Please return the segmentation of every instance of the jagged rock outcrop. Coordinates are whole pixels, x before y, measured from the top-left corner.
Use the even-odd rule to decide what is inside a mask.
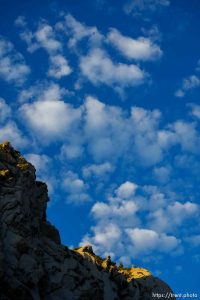
[[[104,260],[94,254],[91,246],[87,246],[71,250],[61,244],[59,233],[57,229],[46,220],[46,210],[48,198],[47,187],[45,183],[36,181],[35,172],[35,168],[22,157],[19,152],[14,150],[8,142],[0,144],[0,300],[94,300],[133,300],[143,299],[141,300],[154,299],[152,293],[165,294],[172,291],[166,284],[154,277],[146,269],[134,268],[126,269],[121,265],[118,267],[108,258]]]

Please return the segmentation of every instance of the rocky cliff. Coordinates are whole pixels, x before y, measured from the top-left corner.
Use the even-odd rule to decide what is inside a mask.
[[[164,299],[166,294],[171,292],[170,288],[163,282],[157,278],[153,277],[147,270],[140,268],[124,268],[122,265],[118,266],[110,260],[110,258],[103,259],[95,255],[90,245],[72,250],[61,244],[59,233],[57,229],[46,220],[46,211],[48,199],[47,187],[45,183],[36,181],[35,172],[35,168],[22,157],[19,152],[14,150],[8,142],[0,144],[0,300],[114,300],[139,300],[156,299],[156,293],[164,295],[159,299]]]

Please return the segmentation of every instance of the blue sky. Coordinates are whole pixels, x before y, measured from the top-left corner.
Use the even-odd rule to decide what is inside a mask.
[[[139,265],[147,268],[170,284],[175,292],[199,292],[198,282],[200,235],[199,225],[200,143],[200,41],[199,37],[200,19],[200,1],[144,0],[108,1],[101,0],[40,1],[6,1],[0,2],[1,24],[0,45],[0,140],[9,140],[36,166],[38,179],[48,182],[50,198],[48,217],[60,230],[63,244],[74,246],[90,243],[98,254],[102,256],[111,255],[114,260],[122,261],[127,265]]]

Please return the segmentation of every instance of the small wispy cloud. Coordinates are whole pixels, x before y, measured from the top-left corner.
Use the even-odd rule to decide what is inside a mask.
[[[195,75],[193,75],[189,76],[190,77],[184,79],[182,84],[181,88],[180,88],[175,92],[175,96],[179,98],[180,98],[184,97],[187,92],[197,88],[200,87],[200,79],[199,77]]]
[[[143,83],[147,75],[144,71],[134,64],[128,65],[121,63],[117,63],[113,62],[106,52],[102,50],[98,49],[93,49],[89,54],[80,58],[80,68],[83,76],[96,85],[101,84],[105,84],[109,86],[125,87],[139,85]]]
[[[31,71],[29,66],[26,63],[22,54],[16,51],[14,46],[11,42],[6,39],[2,37],[0,37],[0,78],[5,81],[9,83],[13,83],[18,86],[22,85],[26,80]]]
[[[22,15],[16,19],[15,24],[20,30],[20,36],[22,40],[26,42],[27,46],[27,49],[31,54],[41,48],[45,50],[48,54],[49,58],[49,69],[47,73],[48,76],[58,79],[60,79],[71,74],[72,70],[67,59],[65,57],[63,53],[63,44],[56,35],[54,28],[45,22],[39,23],[37,28],[34,32],[28,29],[27,23],[24,17]]]
[[[108,35],[108,41],[125,57],[130,60],[152,61],[155,60],[159,59],[162,55],[162,51],[159,46],[151,41],[151,39],[142,37],[135,39],[125,36],[122,35],[119,31],[115,29],[111,29]]]
[[[81,204],[90,200],[90,197],[88,193],[88,187],[87,183],[85,183],[83,179],[79,178],[79,175],[75,173],[72,171],[68,171],[67,173],[63,174],[63,181],[62,186],[65,192],[67,193],[66,198],[66,202],[70,202],[74,204]]]
[[[124,10],[126,14],[131,14],[135,17],[141,17],[144,19],[149,19],[149,13],[153,13],[162,9],[169,6],[170,5],[170,1],[168,0],[129,0],[124,6]],[[148,12],[148,16],[147,14]]]

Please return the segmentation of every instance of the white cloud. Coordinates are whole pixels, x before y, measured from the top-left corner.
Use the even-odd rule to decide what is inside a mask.
[[[138,107],[132,107],[131,112],[126,111],[119,107],[107,105],[90,96],[86,98],[84,104],[75,108],[70,104],[55,99],[56,97],[61,98],[66,91],[61,90],[58,85],[53,84],[46,87],[38,100],[34,94],[36,87],[20,96],[24,101],[28,95],[35,102],[24,104],[20,109],[20,116],[37,139],[53,141],[62,139],[65,143],[61,152],[62,156],[70,159],[74,159],[79,157],[85,153],[89,153],[96,164],[103,164],[109,161],[110,163],[115,162],[119,159],[123,159],[127,162],[147,166],[157,165],[163,158],[165,154],[173,145],[181,145],[181,151],[197,154],[199,150],[200,138],[195,123],[192,123],[180,121],[167,125],[162,129],[160,125],[161,115],[160,110],[148,110]],[[75,134],[71,135],[72,129]]]
[[[179,120],[181,121],[176,121],[175,123],[171,125],[171,127],[174,132],[175,137],[177,145],[178,144],[180,144],[183,150],[186,151],[193,153],[198,153],[200,149],[200,137],[196,128],[196,124],[194,123],[187,123],[183,121]]]
[[[70,48],[75,48],[77,45],[77,43],[86,38],[88,38],[91,46],[98,45],[100,45],[103,38],[103,37],[96,27],[90,27],[76,20],[70,13],[65,16],[65,20],[64,24],[60,23],[57,24],[57,27],[59,27],[66,32],[70,32],[71,37],[70,38],[68,42],[69,49]]]
[[[93,245],[95,251],[100,251],[101,248],[106,249],[107,252],[112,251],[113,247],[120,241],[121,237],[121,231],[119,227],[115,224],[110,223],[106,225],[108,226],[97,226],[92,228],[93,235],[92,239],[90,236],[85,236],[83,240],[80,244],[81,245],[89,244]]]
[[[72,127],[80,117],[80,112],[78,109],[74,109],[71,105],[61,101],[46,100],[44,101],[38,101],[28,104],[29,103],[22,105],[19,111],[21,116],[27,123],[28,127],[32,129],[36,136],[40,139],[42,135],[44,140],[54,140],[55,138],[60,139],[64,139],[66,133],[70,131]]]
[[[65,144],[61,147],[61,157],[65,159],[66,158],[71,160],[79,158],[82,156],[84,150],[81,144],[80,145],[80,141],[77,141],[77,144],[72,142],[73,143]]]
[[[124,7],[124,11],[128,14],[133,14],[133,16],[144,16],[144,13],[154,12],[162,8],[167,7],[170,5],[170,1],[168,0],[130,0]]]
[[[149,254],[152,252],[165,252],[167,253],[176,250],[180,243],[180,240],[173,236],[169,236],[165,234],[160,234],[155,231],[147,229],[139,228],[135,228],[133,229],[129,228],[127,229],[126,230],[126,234],[127,233],[133,246],[133,253],[135,253],[135,255],[140,255]]]
[[[199,87],[200,85],[200,80],[197,76],[193,75],[192,75],[188,78],[184,79],[183,84],[183,88],[184,90],[188,90]]]
[[[88,143],[88,150],[95,160],[96,161],[101,162],[109,160],[113,157],[114,159],[123,152],[124,147],[126,148],[128,143],[129,135],[127,132],[127,122],[125,118],[123,118],[123,114],[120,108],[109,106],[106,105],[96,99],[92,97],[87,97],[84,106],[84,114],[85,126],[84,130],[85,134],[85,138]],[[115,150],[118,149],[118,151]]]
[[[47,50],[50,54],[55,53],[56,53],[61,50],[62,50],[62,46],[61,42],[58,41],[55,36],[55,33],[50,25],[46,24],[41,24],[38,29],[35,33],[35,37],[38,43],[39,41],[40,45],[40,46]]]
[[[200,58],[197,62],[197,64],[196,71],[199,72],[200,70]]]
[[[28,141],[27,140],[17,126],[15,122],[11,121],[10,121],[5,124],[6,125],[0,126],[0,141],[2,142],[5,140],[9,140],[14,147],[18,148],[22,148],[26,146],[27,146]]]
[[[58,79],[62,78],[63,76],[67,76],[73,71],[69,65],[68,60],[64,57],[63,52],[63,45],[56,34],[56,32],[53,27],[46,23],[40,23],[36,31],[34,32],[30,31],[27,27],[27,23],[26,23],[24,18],[20,17],[16,20],[15,24],[23,30],[20,34],[21,39],[25,41],[28,47],[27,50],[32,53],[41,48],[42,48],[48,53],[49,57],[49,69],[47,74],[51,77]]]
[[[162,56],[162,51],[158,45],[149,38],[141,37],[134,39],[122,35],[117,29],[113,28],[108,35],[108,36],[101,34],[99,30],[94,26],[87,26],[77,20],[71,15],[67,14],[62,21],[58,22],[55,26],[56,30],[63,33],[69,37],[68,46],[79,58],[79,66],[82,73],[82,78],[81,75],[76,85],[76,86],[80,88],[84,77],[96,85],[101,84],[105,84],[114,88],[119,93],[123,95],[123,89],[129,86],[134,86],[142,84],[148,76],[147,72],[143,71],[137,64],[127,64],[116,61],[115,63],[110,57],[105,48],[108,43],[113,45],[124,55],[129,59],[133,59],[146,61],[151,60],[155,60]],[[86,45],[83,47],[83,42]]]
[[[137,188],[137,185],[134,183],[128,181],[126,182],[119,186],[119,187],[116,191],[117,198],[118,197],[124,199],[128,199],[134,196],[135,192]]]
[[[70,74],[72,71],[69,65],[67,60],[61,55],[59,54],[60,55],[55,55],[50,57],[50,67],[48,73],[49,76],[59,79]]]
[[[0,78],[10,83],[15,83],[13,84],[19,85],[23,84],[30,72],[30,68],[25,64],[24,57],[20,53],[16,51],[12,43],[8,41],[1,37],[0,38]]]
[[[72,94],[69,91],[61,87],[57,84],[52,82],[43,82],[38,84],[31,86],[27,89],[25,89],[21,90],[18,96],[18,101],[23,103],[24,102],[29,102],[34,100],[41,101],[49,101],[62,100],[64,96]]]
[[[160,167],[155,167],[153,171],[155,177],[157,181],[164,184],[168,182],[170,178],[171,172],[171,168],[168,166],[162,166]]]
[[[25,17],[19,15],[14,24],[20,28],[20,35],[21,39],[25,41],[28,47],[27,49],[30,53],[34,52],[40,48],[44,48],[48,53],[52,55],[58,53],[56,52],[62,51],[62,44],[57,38],[52,26],[44,22],[39,24],[37,30],[34,32],[28,29],[27,24]]]
[[[46,171],[44,170],[47,170],[49,165],[51,161],[51,160],[47,155],[43,154],[39,155],[39,154],[32,153],[28,153],[27,155],[26,153],[26,159],[32,164],[33,164],[36,169],[36,170],[38,173],[42,173]]]
[[[164,195],[157,187],[151,186],[138,186],[132,182],[126,182],[114,190],[114,195],[107,195],[105,201],[98,201],[92,206],[91,213],[96,224],[91,227],[90,233],[83,237],[82,243],[91,243],[100,255],[105,255],[105,253],[113,253],[117,254],[118,258],[128,256],[132,259],[139,258],[145,254],[147,258],[152,253],[163,253],[176,254],[181,253],[182,249],[181,241],[179,237],[180,232],[176,230],[178,227],[187,228],[187,220],[198,220],[199,207],[197,203],[188,202],[182,203],[175,200],[174,196],[165,192]],[[111,242],[102,238],[103,233],[107,234],[107,229],[111,223],[114,236]]]
[[[189,202],[183,203],[177,202],[177,201],[172,204],[171,204],[164,208],[159,208],[149,214],[149,223],[151,228],[159,231],[160,232],[165,231],[169,232],[173,232],[175,228],[183,224],[184,221],[188,219],[197,217],[199,211],[199,207],[197,204]]]
[[[171,216],[174,220],[174,222],[179,224],[180,223],[186,218],[193,216],[199,211],[199,207],[197,204],[189,202],[184,203],[176,202],[174,204],[169,206],[168,208],[169,216]]]
[[[15,21],[15,25],[17,26],[21,26],[22,27],[26,26],[26,21],[24,16],[18,16],[16,20]]]
[[[22,148],[26,146],[27,146],[27,140],[23,135],[21,131],[18,127],[14,120],[14,115],[11,108],[6,102],[3,98],[0,98],[0,143],[1,143],[5,140],[9,140],[12,144],[15,147]]]
[[[101,178],[112,172],[113,172],[114,168],[112,164],[109,162],[104,162],[106,163],[98,164],[92,164],[86,167],[86,165],[83,169],[83,176],[87,178],[90,177],[94,177]]]
[[[90,200],[90,197],[88,193],[88,186],[83,180],[79,178],[78,174],[75,173],[71,171],[69,171],[65,174],[63,174],[64,180],[63,178],[63,183],[62,185],[67,194],[66,199],[67,202],[73,202],[74,204],[78,204],[83,203]]]
[[[136,65],[132,64],[114,63],[106,53],[106,52],[98,48],[91,50],[89,54],[80,58],[80,68],[83,76],[96,85],[101,84],[105,84],[109,86],[125,87],[139,85],[143,83],[146,78],[147,74]]]
[[[138,107],[132,107],[131,112],[122,109],[116,106],[107,105],[92,97],[88,96],[83,104],[75,108],[74,106],[61,100],[56,100],[55,97],[61,98],[66,91],[61,90],[58,85],[52,84],[45,89],[38,100],[32,90],[26,92],[20,97],[25,101],[28,94],[33,103],[27,103],[22,105],[19,111],[19,116],[26,121],[26,125],[37,140],[52,142],[63,140],[64,144],[61,151],[61,156],[70,159],[74,159],[86,154],[89,154],[95,165],[100,165],[109,162],[114,165],[119,158],[126,163],[145,166],[153,166],[161,162],[164,157],[172,146],[180,146],[182,152],[197,154],[200,149],[200,137],[195,123],[177,121],[171,124],[166,124],[163,129],[160,124],[161,114],[159,110],[148,110]],[[157,178],[159,170],[155,170]]]
[[[159,122],[161,117],[161,113],[157,110],[149,111],[139,107],[133,107],[131,113],[132,128],[134,128],[134,152],[141,163],[145,165],[152,165],[157,163],[162,160],[163,154],[163,150],[168,148],[171,142],[171,138],[169,138],[169,133],[159,130]],[[167,140],[165,135],[165,143],[163,143],[163,133],[168,136]]]
[[[3,123],[11,114],[11,109],[4,99],[0,98],[0,123]]]
[[[162,55],[162,51],[159,46],[153,43],[150,39],[142,37],[135,39],[125,36],[124,36],[117,30],[113,28],[108,35],[108,40],[116,49],[120,51],[122,55],[129,59],[146,61],[159,59]]]
[[[180,89],[179,89],[175,92],[175,96],[181,98],[185,96],[186,92],[187,92],[196,88],[200,87],[200,79],[199,77],[195,75],[193,75],[189,76],[190,77],[184,79],[182,85]]]
[[[190,104],[190,106],[192,110],[191,112],[193,116],[194,116],[199,119],[200,119],[200,105],[194,104]]]
[[[135,212],[139,209],[134,201],[121,201],[121,203],[116,203],[112,202],[111,204],[107,204],[102,202],[96,202],[92,208],[92,210],[91,211],[95,218],[100,219],[98,218],[110,219],[120,217],[124,218],[123,217],[127,219],[130,215],[133,219]]]
[[[160,31],[159,30],[158,26],[154,24],[155,25],[151,25],[153,26],[147,29],[146,27],[142,27],[141,30],[144,35],[145,36],[149,38],[150,40],[155,42],[156,41],[160,41],[162,39],[162,35]]]
[[[179,98],[181,98],[185,96],[185,94],[183,90],[179,89],[175,92],[175,96]]]

